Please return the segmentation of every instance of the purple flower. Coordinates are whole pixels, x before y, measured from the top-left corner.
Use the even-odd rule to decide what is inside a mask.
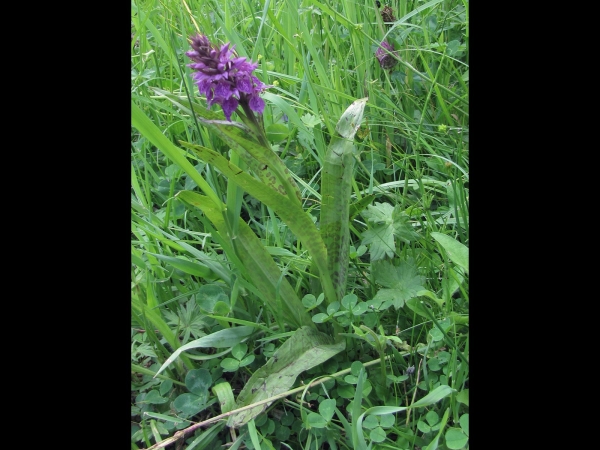
[[[263,83],[251,73],[258,67],[258,63],[247,62],[245,57],[238,57],[235,51],[235,45],[230,47],[230,42],[219,48],[210,42],[205,35],[197,35],[190,38],[192,50],[185,53],[194,63],[187,65],[195,71],[193,77],[200,93],[207,97],[208,107],[215,103],[221,105],[227,120],[231,122],[231,115],[237,109],[238,105],[247,106],[253,111],[262,114],[264,110],[265,103],[258,95],[269,87]]]
[[[380,66],[384,69],[390,69],[394,67],[398,62],[394,57],[398,57],[398,52],[394,50],[393,46],[386,41],[382,41],[379,48],[377,50],[375,55],[379,62]]]

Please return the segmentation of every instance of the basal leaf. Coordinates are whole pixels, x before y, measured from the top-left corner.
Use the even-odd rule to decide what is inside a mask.
[[[205,147],[189,144],[185,145],[194,150],[204,161],[215,166],[230,180],[263,203],[272,208],[277,213],[290,229],[306,247],[318,268],[323,289],[329,302],[335,301],[336,297],[335,289],[331,280],[327,266],[327,250],[319,232],[314,224],[310,215],[302,209],[302,207],[276,191],[268,187],[233,164],[216,152]]]
[[[235,407],[240,408],[276,395],[290,389],[299,374],[327,360],[345,348],[345,341],[335,343],[331,337],[312,328],[302,327],[286,340],[269,361],[252,375],[238,396]],[[229,417],[228,426],[238,428],[244,425],[264,411],[270,405],[266,403]]]
[[[349,231],[350,201],[355,160],[354,153],[354,137],[362,119],[366,103],[369,98],[362,98],[354,101],[343,113],[336,126],[336,133],[331,139],[326,152],[321,178],[321,196],[320,231],[327,250],[327,263],[329,272],[337,291],[336,300],[340,301],[346,292],[350,237]]]
[[[266,302],[273,313],[281,315],[283,319],[295,328],[305,325],[312,326],[311,318],[305,310],[296,292],[282,274],[280,269],[251,228],[240,218],[238,222],[238,234],[233,243],[237,254],[244,264],[249,276],[259,292],[263,295]],[[220,212],[213,206],[211,201],[206,197],[190,191],[182,191],[176,196],[187,203],[200,208],[214,225],[223,237],[227,237],[227,230],[225,222]]]

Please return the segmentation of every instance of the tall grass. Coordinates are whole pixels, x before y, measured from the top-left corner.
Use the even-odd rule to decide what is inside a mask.
[[[385,24],[375,1],[258,0],[233,2],[226,0],[136,0],[132,2],[131,102],[150,127],[133,126],[131,152],[132,214],[132,448],[156,448],[181,429],[183,448],[215,448],[227,444],[272,448],[328,448],[367,448],[468,448],[468,362],[469,130],[468,1],[450,0],[388,2],[397,20]],[[260,63],[254,74],[271,87],[265,94],[264,124],[272,147],[292,173],[301,191],[301,207],[318,229],[322,203],[321,186],[326,155],[340,117],[354,100],[368,97],[363,119],[354,141],[355,153],[351,182],[348,285],[336,303],[327,299],[314,267],[315,257],[289,221],[268,203],[259,201],[214,164],[208,162],[180,140],[214,151],[242,170],[250,170],[246,162],[192,112],[194,105],[206,105],[193,82],[185,51],[189,50],[188,36],[201,32],[214,43],[235,43],[238,54]],[[294,391],[242,427],[225,427],[226,418],[211,423],[211,418],[236,410],[235,399],[254,374],[260,371],[302,325],[320,330],[346,345],[344,350],[300,375],[305,384],[332,376],[299,396]],[[391,71],[382,69],[374,55],[382,40],[393,43],[399,59]],[[184,190],[209,197],[214,212],[193,207]],[[154,138],[170,144],[180,159],[171,159],[148,133],[152,126],[161,135]],[[216,332],[230,329],[230,341],[215,341]],[[268,283],[257,273],[278,275]],[[180,349],[203,338],[199,347]],[[239,241],[253,242],[240,252]],[[206,425],[190,430],[191,425],[202,420]],[[243,326],[255,329],[249,339]]]

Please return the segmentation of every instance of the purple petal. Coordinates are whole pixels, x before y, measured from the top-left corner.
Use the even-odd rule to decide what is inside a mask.
[[[249,94],[252,94],[254,90],[254,86],[253,85],[252,80],[249,76],[245,75],[247,76],[239,77],[238,76],[236,85],[239,91],[242,92]]]
[[[262,114],[264,110],[265,104],[264,100],[260,97],[258,95],[254,95],[250,97],[249,103],[250,109],[258,113]]]
[[[214,92],[216,96],[221,97],[225,99],[227,99],[232,96],[233,93],[231,88],[231,84],[227,82],[223,81],[216,85]]]
[[[224,113],[228,121],[231,121],[231,114],[237,109],[238,105],[238,101],[236,98],[232,97],[223,101],[221,104]]]

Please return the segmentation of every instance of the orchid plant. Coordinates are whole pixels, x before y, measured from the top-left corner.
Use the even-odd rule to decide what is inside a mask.
[[[321,212],[319,229],[302,206],[302,195],[289,170],[271,147],[264,130],[263,116],[265,101],[259,96],[268,87],[253,74],[258,64],[236,54],[235,47],[227,43],[221,46],[214,45],[204,34],[190,37],[191,50],[187,52],[195,83],[201,96],[205,97],[208,106],[219,105],[226,119],[195,102],[189,102],[189,109],[179,97],[165,91],[155,90],[158,94],[170,100],[183,110],[195,115],[200,122],[224,141],[233,151],[229,159],[215,150],[189,142],[179,141],[182,146],[192,151],[203,161],[217,168],[228,180],[272,209],[297,237],[310,254],[312,262],[311,271],[320,279],[320,290],[315,295],[325,294],[325,306],[339,303],[345,295],[350,246],[349,239],[349,203],[354,166],[354,137],[362,119],[367,98],[356,100],[342,114],[325,154],[321,179]],[[213,224],[225,253],[230,261],[239,261],[243,277],[270,310],[282,329],[287,326],[297,330],[275,356],[248,381],[237,399],[240,407],[262,400],[265,395],[274,396],[290,388],[299,374],[345,349],[345,339],[337,322],[327,334],[320,331],[287,279],[250,227],[239,217],[239,202],[225,204],[189,162],[181,149],[169,141],[132,102],[132,122],[195,181],[205,195],[185,189],[175,196],[191,206],[198,207]],[[183,351],[202,345],[202,337],[179,348],[163,365],[157,375]],[[259,408],[250,414],[232,417],[231,423],[238,428],[263,410]],[[239,340],[247,338],[245,327],[236,327]],[[294,365],[279,363],[286,360],[300,362]],[[235,113],[241,122],[233,120]]]
[[[353,168],[352,141],[362,118],[366,99],[357,100],[343,114],[336,129],[337,135],[332,137],[323,169],[320,231],[302,207],[302,195],[287,167],[272,149],[265,133],[262,117],[266,102],[259,96],[268,87],[253,74],[258,64],[236,54],[235,47],[227,43],[219,47],[202,34],[189,39],[192,49],[185,54],[193,61],[188,65],[193,71],[193,78],[201,95],[206,98],[208,106],[220,105],[226,120],[219,120],[210,111],[196,107],[194,111],[202,122],[226,142],[247,165],[249,169],[262,183],[240,168],[234,168],[233,163],[211,149],[182,141],[182,145],[194,151],[203,160],[213,164],[234,183],[273,209],[290,228],[307,248],[313,259],[314,269],[319,278],[328,304],[341,300],[345,292],[349,245],[348,230],[350,183]],[[287,301],[290,314],[284,319],[293,326],[314,325],[305,315],[291,311],[303,310],[300,300],[291,294]],[[198,194],[185,191],[178,194],[179,198],[204,209],[198,202]],[[275,298],[266,301],[277,311]],[[243,260],[248,253],[237,250],[237,255]],[[234,230],[230,228],[225,235],[234,238]],[[234,112],[242,122],[231,121]],[[264,277],[264,273],[254,273],[256,277]],[[257,265],[248,260],[249,267]],[[292,314],[296,318],[290,323]]]

